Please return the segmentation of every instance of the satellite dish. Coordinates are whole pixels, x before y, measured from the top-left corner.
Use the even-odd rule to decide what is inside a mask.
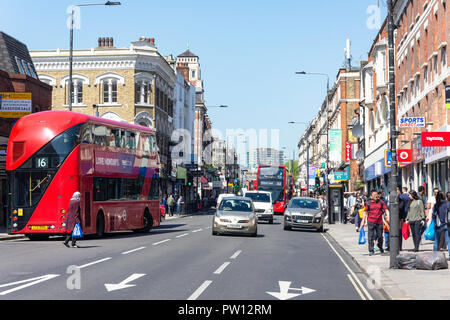
[[[359,149],[356,153],[355,155],[358,160],[363,160],[364,158],[364,153],[362,149]]]
[[[364,134],[363,126],[359,124],[353,126],[352,131],[352,135],[357,138],[361,138],[365,135]]]

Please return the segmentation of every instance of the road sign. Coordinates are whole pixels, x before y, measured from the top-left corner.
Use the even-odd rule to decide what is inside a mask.
[[[391,156],[391,151],[385,150],[385,156],[384,158],[385,162],[385,166],[387,167],[391,167],[391,161],[392,163]]]
[[[334,180],[337,181],[348,181],[349,179],[349,167],[346,167],[348,168],[344,171],[334,171]]]

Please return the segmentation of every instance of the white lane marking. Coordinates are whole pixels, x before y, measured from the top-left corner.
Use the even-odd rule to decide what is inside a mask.
[[[240,250],[236,251],[230,258],[231,259],[236,259],[242,251]]]
[[[147,248],[145,247],[141,247],[139,248],[138,248],[131,250],[121,253],[123,255],[124,255],[138,251]]]
[[[100,263],[111,259],[113,258],[109,257],[104,259],[103,259],[92,262],[81,266],[77,266],[77,268],[82,269],[86,267]]]
[[[368,292],[354,273],[346,263],[339,253],[336,250],[331,244],[327,238],[322,234],[321,234],[322,236],[329,245],[331,248],[339,258],[344,265],[356,281],[365,294],[368,298],[369,300],[373,300],[373,298]]]
[[[194,233],[204,230],[200,228],[201,229],[198,229],[191,232]]]
[[[176,238],[180,238],[188,235],[190,234],[186,233],[181,235],[176,236]]]
[[[186,300],[196,300],[207,288],[212,282],[211,280],[206,280],[189,298]]]
[[[127,288],[137,286],[133,284],[127,284],[146,275],[144,274],[133,274],[121,282],[117,284],[105,284],[105,286],[108,292],[113,291],[119,290]]]
[[[215,274],[221,274],[224,269],[230,264],[230,262],[226,262],[222,264],[214,273]]]
[[[363,294],[362,293],[358,286],[357,286],[355,282],[350,274],[347,274],[347,276],[357,292],[360,296],[362,300],[367,300]]]
[[[19,284],[26,283],[24,285],[14,288],[1,292],[0,291],[0,295],[6,295],[13,292],[26,288],[45,281],[58,277],[60,275],[54,274],[49,274],[43,276],[15,282],[6,284],[0,285],[0,288],[17,285]]]
[[[172,239],[168,239],[161,241],[160,241],[152,244],[155,246],[160,244],[163,243],[170,241]]]
[[[211,229],[213,227],[210,226],[208,227],[205,228],[207,229]]]

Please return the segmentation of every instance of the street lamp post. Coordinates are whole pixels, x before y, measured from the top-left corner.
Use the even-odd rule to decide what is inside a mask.
[[[72,77],[73,75],[73,34],[75,7],[99,6],[114,6],[121,5],[121,3],[119,2],[114,2],[108,1],[105,3],[81,4],[72,6],[71,12],[70,31],[70,41],[69,64],[69,78],[68,85],[69,107],[69,111],[72,111],[72,101],[73,97],[72,93],[73,81]]]
[[[327,202],[329,203],[330,202],[329,195],[329,189],[328,191],[329,182],[328,178],[329,172],[329,99],[328,95],[329,91],[329,78],[328,74],[322,73],[311,73],[303,71],[299,72],[296,72],[296,74],[303,75],[312,75],[325,76],[327,79],[326,105],[326,129],[327,143],[326,164],[326,170],[325,185],[327,197]],[[329,216],[329,223],[332,224],[334,223],[334,219],[331,215],[327,215]],[[327,206],[328,209],[331,206]]]

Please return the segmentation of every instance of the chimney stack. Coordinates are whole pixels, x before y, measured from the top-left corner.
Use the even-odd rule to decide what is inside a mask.
[[[176,68],[177,72],[181,74],[184,78],[187,84],[188,82],[189,84],[189,68],[187,63],[183,63],[179,62],[178,64],[177,62],[177,66]]]
[[[114,48],[114,41],[112,37],[99,37],[98,40],[98,48]]]

